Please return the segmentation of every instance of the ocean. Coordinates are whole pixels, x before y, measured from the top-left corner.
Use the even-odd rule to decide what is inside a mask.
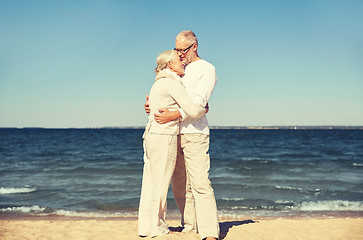
[[[224,218],[236,218],[240,216],[263,217],[307,217],[311,216],[332,217],[338,216],[351,217],[363,217],[363,130],[315,129],[296,130],[292,129],[211,129],[210,148],[211,164],[210,177],[215,193],[219,217]],[[142,179],[143,158],[142,139],[143,129],[0,129],[0,218],[49,217],[107,218],[136,218]],[[170,189],[168,197],[168,217],[180,217]]]

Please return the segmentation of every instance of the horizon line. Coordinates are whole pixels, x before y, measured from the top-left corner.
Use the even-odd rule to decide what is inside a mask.
[[[252,125],[248,126],[247,125],[243,126],[209,126],[209,128],[213,130],[216,129],[359,129],[363,130],[363,125]],[[102,127],[0,127],[0,129],[144,129],[146,126],[104,126]]]

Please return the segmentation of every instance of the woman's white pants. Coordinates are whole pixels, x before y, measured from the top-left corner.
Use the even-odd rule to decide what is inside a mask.
[[[165,221],[167,206],[167,196],[168,190],[175,167],[177,152],[177,135],[169,135],[157,134],[146,132],[144,135],[144,140],[143,144],[144,150],[144,162],[142,186],[141,193],[138,216],[138,232],[140,236],[148,236],[153,237],[163,235],[169,232],[168,226]]]

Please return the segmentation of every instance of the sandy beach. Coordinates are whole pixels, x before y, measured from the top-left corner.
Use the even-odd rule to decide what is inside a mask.
[[[221,232],[220,239],[230,240],[241,239],[256,239],[281,240],[286,239],[290,240],[294,239],[311,240],[315,239],[320,240],[331,240],[340,239],[359,240],[363,239],[363,218],[297,218],[293,219],[283,218],[275,219],[260,219],[222,220],[220,223]],[[75,239],[79,240],[88,239],[106,240],[127,239],[150,239],[152,238],[139,238],[137,234],[137,220],[96,220],[92,219],[84,220],[68,219],[64,220],[44,219],[39,220],[34,219],[30,220],[0,220],[0,239],[5,240],[44,239],[54,240],[63,239]],[[181,233],[177,232],[152,239],[164,240],[171,239],[182,240],[193,240],[199,239],[198,235]],[[179,220],[169,220],[168,223],[177,230],[179,224]]]

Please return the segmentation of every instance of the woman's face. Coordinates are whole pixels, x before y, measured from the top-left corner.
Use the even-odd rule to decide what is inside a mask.
[[[185,68],[183,63],[180,59],[178,55],[175,55],[171,61],[170,62],[170,69],[175,72],[180,76],[183,76],[185,71]]]

